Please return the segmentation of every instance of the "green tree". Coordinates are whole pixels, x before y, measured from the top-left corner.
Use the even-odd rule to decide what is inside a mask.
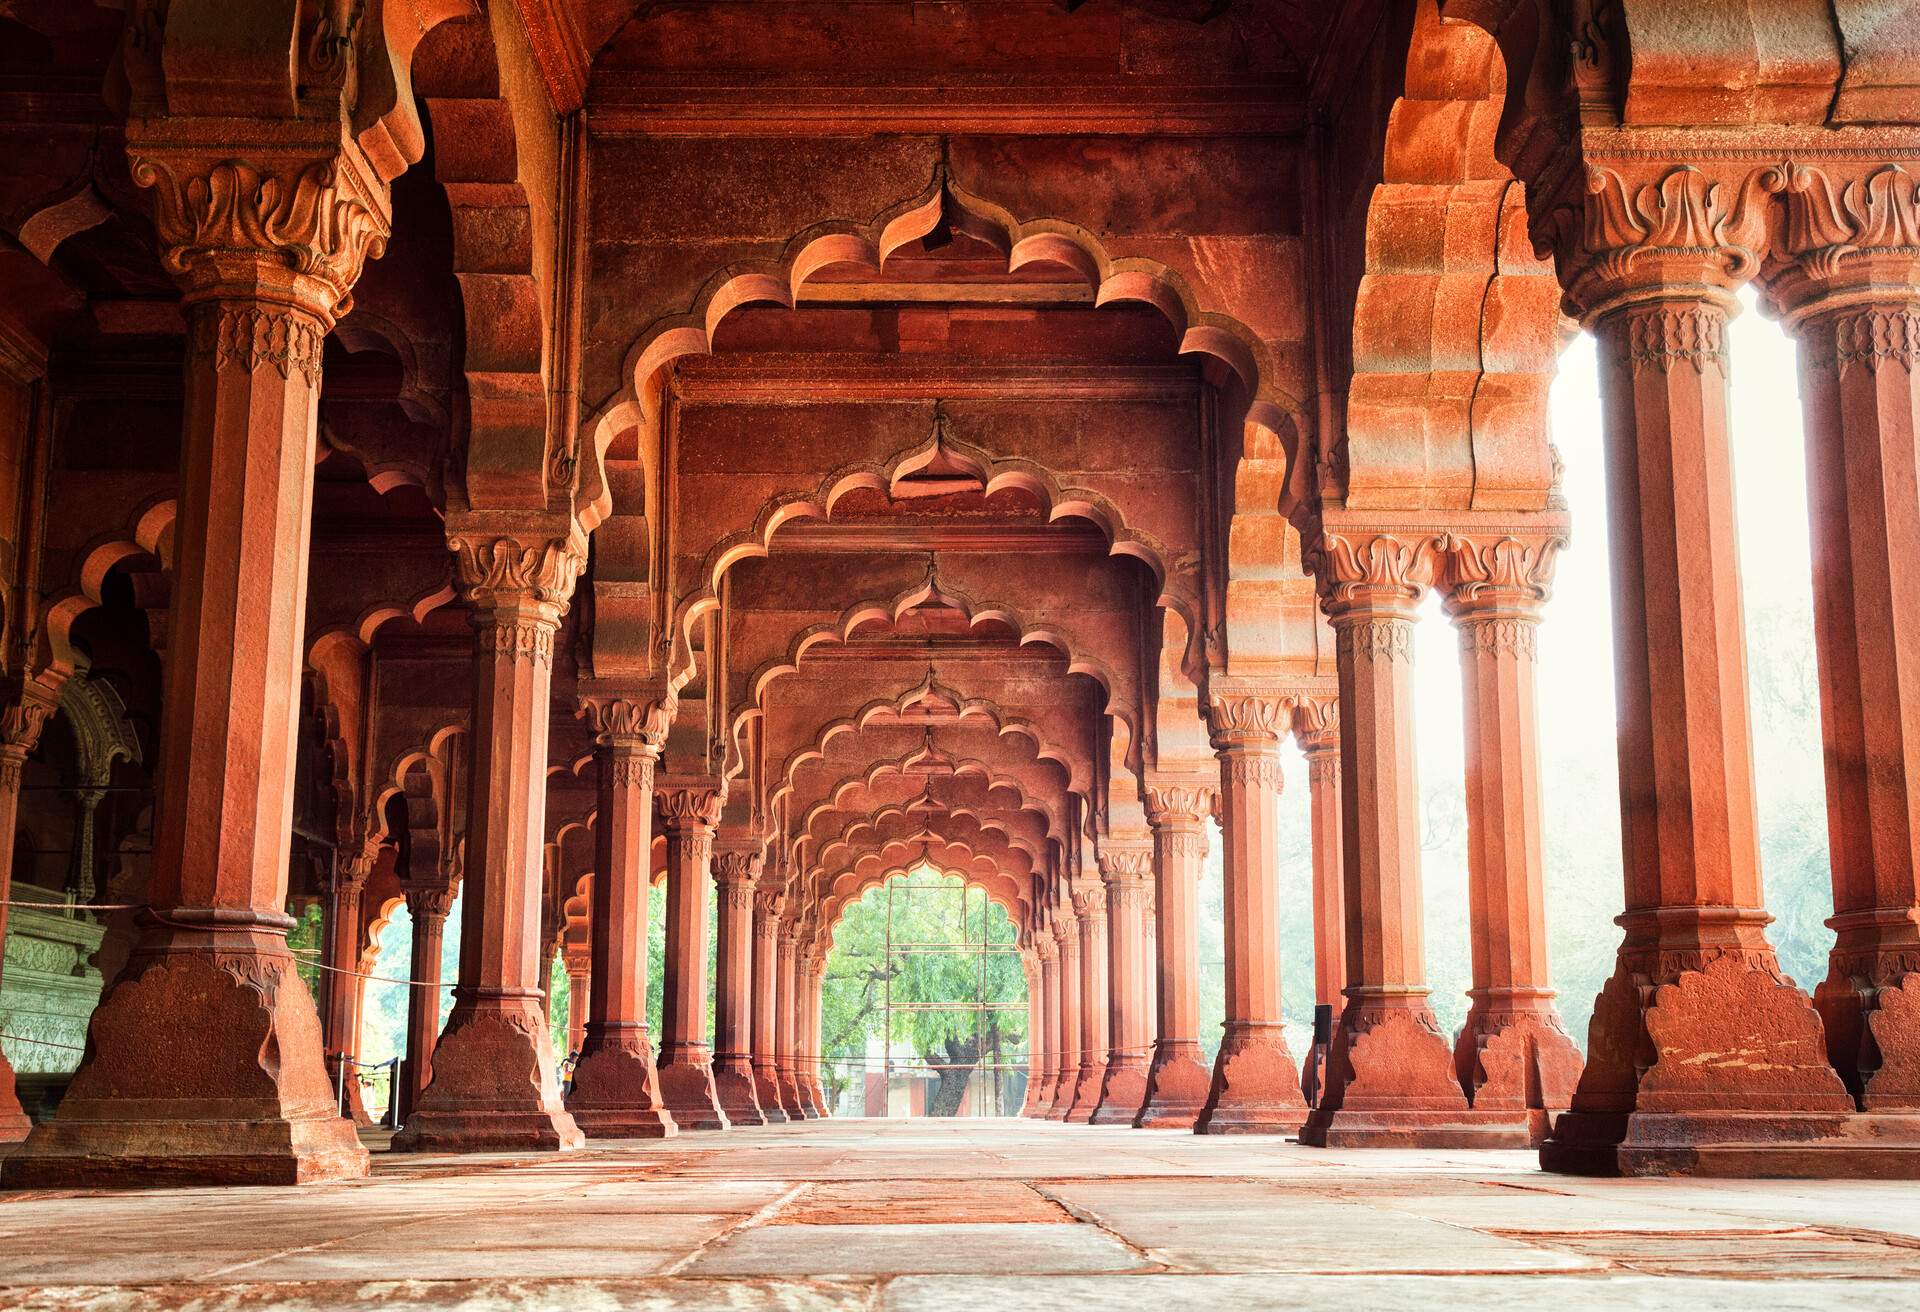
[[[984,1062],[994,1067],[1025,1060],[1027,985],[1017,948],[1018,932],[1004,909],[957,877],[923,869],[870,890],[848,908],[836,928],[827,961],[822,1007],[823,1084],[835,1104],[848,1084],[864,1075],[867,1055],[875,1041],[892,1056],[903,1045],[938,1075],[938,1083],[929,1100],[928,1115],[956,1116],[975,1070]],[[1010,1096],[1002,1081],[1003,1106]]]

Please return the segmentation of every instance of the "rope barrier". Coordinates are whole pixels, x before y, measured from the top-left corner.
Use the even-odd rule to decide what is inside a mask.
[[[52,911],[65,911],[80,910],[92,912],[132,910],[144,909],[151,904],[103,904],[83,902],[53,902],[37,900],[16,900],[0,900],[0,907],[15,908],[27,908]]]

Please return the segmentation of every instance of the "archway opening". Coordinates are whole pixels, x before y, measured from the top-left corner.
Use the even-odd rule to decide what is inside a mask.
[[[981,887],[921,862],[869,889],[848,905],[833,931],[822,990],[822,1081],[835,1115],[907,1117],[1013,1116],[1021,1108],[1027,1079],[1029,1002],[1017,927],[1007,911]]]

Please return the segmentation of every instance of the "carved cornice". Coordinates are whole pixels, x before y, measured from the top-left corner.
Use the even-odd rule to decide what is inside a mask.
[[[367,260],[383,254],[390,229],[386,188],[373,176],[359,152],[339,147],[320,160],[299,149],[289,157],[263,146],[260,159],[221,157],[203,146],[181,146],[153,139],[155,131],[131,130],[128,151],[133,181],[154,195],[154,217],[163,265],[182,282],[190,298],[246,294],[259,284],[262,265],[286,271],[289,295],[328,326],[351,307],[351,292]]]
[[[454,554],[456,577],[463,591],[478,610],[493,610],[528,604],[551,608],[553,624],[564,614],[587,555],[582,544],[572,538],[528,539],[501,534],[450,532],[449,545]]]

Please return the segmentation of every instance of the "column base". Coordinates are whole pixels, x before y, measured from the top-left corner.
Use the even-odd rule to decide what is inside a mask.
[[[713,1065],[713,1084],[717,1105],[732,1127],[758,1126],[767,1123],[758,1101],[754,1075],[748,1058],[744,1054],[718,1057]]]
[[[1088,1124],[1099,1101],[1099,1096],[1106,1070],[1104,1062],[1083,1067],[1078,1072],[1072,1099],[1061,1119],[1069,1123]]]
[[[1920,1179],[1920,1114],[1629,1113],[1625,1114],[1568,1112],[1557,1118],[1539,1153],[1543,1170],[1570,1175],[1647,1177],[1684,1175],[1713,1178]]]
[[[787,1122],[789,1118],[785,1108],[781,1105],[777,1074],[756,1063],[753,1069],[756,1099],[766,1124],[779,1124]]]
[[[1831,974],[1816,990],[1814,1001],[1824,1023],[1829,1056],[1846,1086],[1865,1111],[1874,1112],[1920,1111],[1920,972],[1876,971],[1872,959],[1860,961],[1861,973],[1844,971],[1837,953]],[[1872,983],[1873,975],[1882,973],[1889,982],[1877,986]]]
[[[406,1125],[392,1140],[394,1151],[446,1153],[540,1151],[564,1151],[582,1147],[586,1137],[564,1106],[554,1077],[549,1036],[537,997],[485,995],[477,999],[461,998],[457,991],[455,1007],[434,1052],[431,1079]]]
[[[1824,1029],[1809,999],[1778,974],[1770,950],[1721,948],[1709,961],[1703,948],[1626,952],[1596,1001],[1587,1062],[1570,1111],[1559,1116],[1540,1152],[1544,1169],[1579,1174],[1857,1175],[1863,1171],[1898,1176],[1920,1166],[1920,1156],[1906,1132],[1920,1115],[1861,1116],[1827,1059]],[[1671,959],[1684,952],[1698,965],[1674,970]],[[1671,973],[1662,981],[1652,974],[1663,958]],[[1908,1162],[1906,1166],[1864,1166],[1868,1162]]]
[[[1109,1060],[1097,1102],[1088,1122],[1095,1125],[1133,1125],[1147,1098],[1147,1071],[1144,1058],[1136,1055],[1130,1059]]]
[[[1215,1063],[1206,1103],[1193,1127],[1198,1134],[1291,1134],[1297,1132],[1307,1111],[1301,1092],[1298,1068],[1287,1045],[1283,1025],[1276,1023],[1254,1025],[1229,1021]]]
[[[335,1086],[341,1091],[338,1101],[342,1105],[342,1114],[357,1127],[371,1127],[374,1123],[365,1106],[364,1096],[357,1075],[357,1067],[348,1063],[343,1082]],[[331,1081],[343,1078],[333,1069],[334,1063],[329,1062],[329,1077]]]
[[[1020,1114],[1022,1118],[1044,1119],[1053,1099],[1053,1088],[1051,1080],[1030,1080]]]
[[[1556,1010],[1475,1014],[1471,1011],[1454,1047],[1455,1069],[1462,1084],[1471,1091],[1471,1103],[1474,1113],[1495,1113],[1526,1122],[1531,1140],[1524,1146],[1537,1147],[1547,1135],[1552,1118],[1568,1108],[1585,1062],[1577,1047],[1561,1025]]]
[[[181,930],[148,925],[147,936],[93,1014],[85,1056],[54,1119],[35,1128],[0,1164],[0,1186],[11,1188],[112,1187],[219,1184],[293,1184],[366,1175],[369,1159],[351,1124],[337,1114],[321,1053],[321,1029],[314,1005],[285,948],[283,930],[235,928]]]
[[[33,1127],[31,1119],[24,1111],[17,1097],[15,1074],[4,1054],[0,1052],[0,1145],[20,1142],[25,1139]]]
[[[674,1136],[679,1128],[663,1104],[645,1030],[627,1041],[598,1040],[590,1028],[565,1106],[582,1132],[589,1138],[662,1138]]]
[[[705,1044],[670,1045],[662,1054],[657,1073],[663,1104],[682,1131],[727,1130],[730,1123],[720,1108],[715,1090],[710,1056]]]
[[[816,1077],[809,1076],[803,1083],[803,1093],[808,1103],[810,1116],[815,1119],[824,1119],[830,1116],[829,1104]]]
[[[799,1088],[790,1071],[782,1070],[778,1076],[779,1102],[789,1121],[801,1121],[807,1119],[805,1108],[800,1096]]]
[[[1164,1040],[1157,1043],[1147,1076],[1145,1097],[1133,1123],[1136,1128],[1154,1128],[1193,1129],[1205,1108],[1211,1084],[1211,1072],[1202,1059],[1198,1043],[1190,1040]]]
[[[1061,1072],[1056,1077],[1053,1098],[1041,1114],[1044,1119],[1055,1121],[1064,1122],[1073,1103],[1073,1095],[1078,1083],[1078,1068],[1071,1072]]]
[[[1522,1106],[1504,1114],[1476,1113],[1469,1105],[1457,1078],[1454,1055],[1420,993],[1384,1005],[1370,1000],[1348,1003],[1327,1057],[1327,1091],[1302,1128],[1301,1143],[1318,1147],[1531,1147],[1531,1120]]]

